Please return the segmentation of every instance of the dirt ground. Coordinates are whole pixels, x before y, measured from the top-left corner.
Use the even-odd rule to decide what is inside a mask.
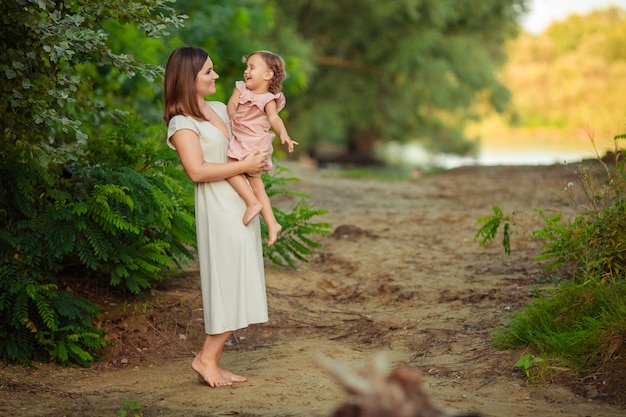
[[[551,384],[530,385],[521,371],[512,366],[525,350],[498,351],[490,345],[490,331],[531,299],[532,292],[545,286],[543,269],[533,259],[540,249],[527,233],[540,223],[532,210],[537,207],[568,211],[562,196],[568,183],[576,180],[576,166],[524,167],[470,167],[406,181],[349,179],[298,163],[289,163],[291,174],[303,180],[289,186],[309,194],[314,207],[330,211],[321,220],[333,224],[333,234],[319,238],[324,247],[295,269],[265,265],[270,321],[238,332],[224,352],[223,367],[248,377],[249,382],[215,390],[199,383],[189,365],[203,338],[198,271],[192,264],[180,278],[153,291],[150,296],[139,300],[121,299],[110,294],[97,294],[97,298],[107,311],[100,317],[116,344],[102,352],[102,361],[87,369],[41,364],[34,370],[0,364],[0,416],[117,416],[128,399],[141,407],[144,416],[325,416],[348,397],[317,361],[321,354],[358,368],[382,354],[392,365],[407,364],[422,371],[425,389],[445,408],[491,416],[568,416],[593,417],[626,416],[626,407],[610,400],[603,373],[581,380],[565,372]],[[498,243],[481,249],[474,239],[477,218],[490,214],[493,203],[499,205],[505,213],[517,212],[509,257]],[[288,205],[293,202],[286,199],[276,204]]]

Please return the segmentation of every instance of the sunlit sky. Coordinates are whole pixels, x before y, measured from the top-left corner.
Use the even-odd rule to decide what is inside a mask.
[[[541,33],[553,20],[562,20],[572,13],[585,14],[592,10],[605,8],[614,5],[626,10],[626,0],[532,0],[530,4],[531,10],[521,22],[526,31],[536,34]]]

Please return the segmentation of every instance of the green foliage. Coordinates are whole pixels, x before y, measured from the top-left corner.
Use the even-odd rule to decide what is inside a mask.
[[[489,0],[477,2],[461,2],[454,0],[426,1],[402,0],[386,1],[366,0],[355,2],[293,0],[282,3],[277,15],[278,26],[293,26],[298,34],[313,47],[317,71],[310,78],[307,91],[290,100],[290,133],[306,147],[313,147],[321,142],[345,145],[349,153],[371,156],[375,144],[384,140],[404,141],[417,139],[432,149],[462,154],[473,152],[473,146],[463,138],[463,125],[475,115],[471,107],[480,91],[496,109],[503,110],[509,94],[494,76],[494,69],[504,61],[504,40],[515,32],[517,19],[524,11],[528,2],[524,0]]]
[[[6,161],[2,168],[3,195],[2,202],[4,207],[2,244],[9,255],[17,254],[16,262],[23,264],[22,269],[37,269],[42,276],[45,272],[87,274],[91,270],[95,280],[108,277],[110,285],[120,285],[136,294],[149,287],[151,282],[160,280],[162,270],[192,255],[189,248],[195,241],[194,221],[189,209],[190,203],[182,191],[189,190],[188,181],[175,167],[175,156],[170,156],[169,161],[154,151],[155,141],[140,136],[138,121],[129,117],[122,117],[116,130],[90,142],[82,158],[62,164],[49,164],[47,171],[32,169],[38,166],[32,159]],[[47,157],[41,150],[34,157]]]
[[[504,349],[525,345],[537,348],[542,357],[551,357],[575,371],[590,372],[615,359],[615,355],[626,343],[626,274],[624,253],[626,249],[626,169],[617,142],[626,136],[618,134],[615,138],[616,145],[615,160],[607,162],[599,158],[596,162],[580,164],[580,187],[568,186],[568,191],[572,193],[579,188],[582,195],[571,195],[572,202],[586,202],[575,206],[580,210],[571,222],[563,222],[562,214],[558,212],[548,216],[544,211],[538,210],[546,225],[534,232],[534,237],[543,242],[542,252],[536,261],[547,261],[546,269],[551,272],[556,270],[568,279],[512,317],[510,322],[496,329],[493,340],[495,346]],[[502,216],[496,212],[492,224],[481,236],[492,238]]]
[[[77,363],[86,366],[95,359],[93,352],[106,344],[102,330],[91,327],[89,320],[99,312],[96,306],[61,289],[73,277],[88,278],[99,284],[119,286],[136,294],[162,279],[162,271],[193,257],[191,250],[195,242],[195,231],[189,182],[171,151],[166,152],[161,140],[148,138],[138,119],[119,114],[118,128],[90,141],[79,158],[60,149],[42,145],[14,147],[13,152],[0,153],[0,226],[0,283],[4,290],[0,299],[3,322],[0,332],[0,343],[5,361],[28,364],[30,359],[53,360],[63,364]]]
[[[124,406],[119,410],[118,415],[120,417],[125,417],[129,416],[136,417],[143,417],[143,412],[141,404],[134,400],[126,398],[124,400]]]
[[[540,261],[547,261],[545,268],[547,271],[563,269],[576,273],[578,268],[589,264],[589,257],[592,251],[585,245],[589,240],[589,234],[594,226],[585,222],[582,216],[577,217],[573,222],[567,225],[562,222],[562,213],[557,212],[548,217],[544,211],[538,210],[539,214],[544,222],[544,227],[533,232],[534,237],[543,241],[543,250],[541,255],[536,257],[535,260]]]
[[[122,70],[112,65],[87,65],[83,64],[77,67],[78,76],[82,80],[89,80],[82,84],[77,94],[86,105],[92,107],[92,111],[82,116],[81,130],[85,132],[89,137],[98,136],[103,124],[108,124],[112,122],[108,116],[111,109],[128,109],[141,116],[150,124],[157,124],[162,122],[162,106],[154,105],[162,101],[163,91],[159,78],[161,73],[160,65],[164,63],[170,51],[165,39],[147,38],[145,31],[137,25],[132,23],[124,24],[118,21],[109,19],[103,22],[103,27],[109,34],[106,45],[115,53],[131,56],[136,60],[147,64],[151,70],[148,76],[130,76]]]
[[[492,205],[492,211],[495,214],[481,217],[477,220],[476,225],[485,223],[477,232],[474,237],[474,241],[480,239],[479,246],[482,247],[491,242],[496,238],[500,226],[503,225],[503,234],[502,245],[506,254],[510,256],[510,237],[509,230],[511,223],[511,217],[504,215],[500,207],[496,205]]]
[[[542,357],[552,357],[557,359],[564,365],[577,371],[589,371],[605,364],[626,341],[626,280],[609,283],[590,281],[583,285],[570,281],[555,289],[547,297],[539,298],[514,317],[508,325],[497,328],[494,333],[494,346],[503,349],[508,349],[523,345],[533,346],[538,349]]]
[[[3,75],[0,82],[0,114],[12,116],[2,118],[2,144],[6,147],[17,139],[35,144],[42,140],[48,143],[61,143],[66,140],[70,132],[74,131],[78,140],[86,140],[86,135],[81,129],[82,119],[89,119],[93,113],[101,114],[100,102],[95,100],[91,91],[88,77],[81,77],[77,69],[86,65],[102,65],[115,67],[122,73],[131,77],[138,73],[153,81],[160,73],[160,67],[140,63],[131,56],[123,53],[114,53],[107,44],[109,34],[103,26],[109,20],[132,24],[142,29],[147,36],[157,37],[167,34],[168,26],[181,25],[181,18],[168,6],[169,0],[148,0],[138,3],[121,0],[80,1],[74,0],[59,2],[44,0],[7,0],[0,4],[0,29],[3,35],[0,41],[0,71]]]
[[[623,46],[626,42],[626,10],[612,7],[602,10],[597,10],[585,15],[574,14],[549,26],[544,32],[538,35],[524,34],[511,41],[507,47],[509,60],[503,67],[501,78],[513,94],[509,113],[517,126],[530,129],[540,129],[545,132],[546,128],[567,129],[573,132],[593,126],[595,131],[609,135],[615,132],[615,121],[624,117],[623,92],[626,88],[626,53]]]
[[[69,291],[61,291],[56,284],[39,282],[24,271],[16,271],[16,265],[5,260],[0,265],[0,350],[3,362],[10,363],[16,362],[29,367],[33,358],[46,361],[52,360],[67,366],[73,363],[87,366],[97,358],[93,352],[109,344],[104,338],[105,330],[94,327],[91,323],[92,317],[102,311],[94,304],[76,296]]]
[[[515,362],[514,367],[519,368],[523,368],[525,374],[528,379],[533,380],[533,375],[532,371],[533,367],[538,364],[543,364],[544,360],[529,353],[523,355]]]
[[[626,250],[626,165],[617,146],[616,159],[608,164],[600,159],[594,163],[580,163],[579,187],[586,202],[581,208],[581,212],[568,224],[561,222],[561,213],[556,213],[549,217],[542,213],[545,223],[544,227],[534,232],[535,237],[544,241],[542,254],[537,257],[537,261],[548,261],[547,269],[565,269],[572,279],[582,282],[592,279],[609,280],[626,279],[626,258],[624,254]],[[624,135],[615,136],[616,144]],[[573,193],[576,186],[567,189]]]
[[[322,247],[320,243],[312,239],[311,236],[331,234],[332,225],[324,222],[311,222],[311,218],[328,213],[327,211],[312,208],[306,200],[308,195],[289,190],[285,187],[288,181],[296,181],[300,179],[293,177],[284,177],[280,175],[287,170],[283,167],[276,166],[277,176],[271,176],[266,173],[262,175],[269,198],[276,195],[287,195],[301,198],[290,213],[285,212],[275,207],[273,209],[276,219],[283,228],[279,237],[274,245],[270,246],[266,244],[268,234],[267,227],[263,221],[260,225],[263,238],[263,249],[264,255],[275,264],[294,266],[299,261],[305,262],[313,249]]]
[[[193,223],[182,209],[186,205],[179,196],[179,183],[159,170],[160,163],[149,164],[142,156],[150,153],[138,146],[141,134],[136,127],[140,122],[107,115],[107,104],[114,102],[93,80],[100,74],[96,68],[112,68],[130,78],[138,73],[153,81],[160,73],[160,67],[143,64],[125,53],[113,52],[108,43],[107,22],[115,21],[141,28],[145,36],[165,35],[168,25],[179,25],[181,21],[165,0],[149,0],[139,3],[116,0],[88,1],[9,0],[0,4],[0,25],[3,35],[0,41],[0,114],[1,147],[0,156],[0,310],[0,347],[4,361],[29,365],[32,359],[87,366],[96,358],[95,351],[106,345],[103,329],[94,328],[90,321],[100,310],[92,303],[72,293],[68,286],[73,277],[109,281],[135,292],[145,287],[174,258],[190,256],[186,244]],[[113,157],[118,145],[127,145],[130,137],[136,141],[122,149],[133,162],[122,165]],[[118,123],[117,137],[107,126]],[[114,90],[115,80],[108,79],[108,85]],[[160,161],[155,153],[152,162]]]

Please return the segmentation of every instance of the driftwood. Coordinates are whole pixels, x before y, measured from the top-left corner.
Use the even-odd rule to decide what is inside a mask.
[[[429,394],[423,390],[421,373],[416,369],[408,366],[401,366],[390,370],[385,360],[381,357],[376,358],[371,369],[363,370],[356,372],[341,363],[323,356],[319,362],[343,387],[351,396],[353,401],[341,405],[333,412],[332,417],[481,417],[475,414],[456,414],[448,412],[433,403]]]

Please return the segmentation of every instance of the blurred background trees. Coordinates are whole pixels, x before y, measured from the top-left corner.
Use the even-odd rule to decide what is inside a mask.
[[[505,58],[504,41],[515,34],[518,28],[516,22],[527,6],[524,0],[491,0],[458,2],[453,0],[429,1],[402,0],[385,2],[371,0],[353,1],[323,1],[295,0],[284,4],[279,10],[279,25],[294,24],[299,35],[313,46],[315,71],[310,78],[307,91],[292,98],[289,105],[292,134],[315,153],[317,144],[329,143],[340,145],[348,155],[342,159],[357,162],[371,161],[376,145],[386,141],[419,141],[431,149],[464,155],[473,151],[472,143],[466,140],[463,129],[465,124],[475,116],[472,105],[479,94],[488,100],[494,109],[503,110],[509,96],[508,90],[494,77],[495,71]]]
[[[466,123],[478,116],[473,105],[477,98],[488,101],[492,109],[503,110],[509,98],[509,92],[495,76],[496,70],[505,60],[505,41],[518,32],[517,21],[526,9],[527,0],[490,0],[474,2],[398,0],[382,4],[374,1],[297,1],[284,2],[247,0],[203,2],[199,0],[178,0],[175,9],[188,17],[183,27],[174,29],[165,40],[168,52],[182,44],[197,45],[209,50],[220,77],[216,99],[227,100],[237,79],[241,78],[244,67],[240,59],[255,49],[270,49],[280,53],[286,60],[289,75],[284,87],[289,102],[284,115],[291,133],[301,144],[296,151],[319,157],[330,157],[364,163],[374,161],[376,146],[388,141],[418,141],[434,151],[461,154],[476,152],[476,142],[467,140],[464,130]],[[145,49],[135,40],[125,43],[127,50],[141,52]],[[167,58],[165,53],[160,58],[162,64]],[[325,154],[325,149],[333,149],[330,155]]]
[[[476,2],[396,0],[391,2],[303,0],[284,2],[249,0],[218,1],[180,0],[174,3],[146,2],[146,10],[156,16],[152,27],[132,22],[133,9],[113,1],[82,9],[79,23],[57,13],[77,9],[69,3],[14,0],[3,3],[3,57],[2,113],[20,115],[3,121],[3,141],[17,135],[36,142],[43,139],[70,142],[83,139],[103,126],[113,109],[127,109],[143,117],[149,125],[158,125],[161,118],[161,95],[160,68],[174,48],[187,43],[208,49],[221,77],[215,99],[226,100],[243,71],[242,56],[255,49],[273,49],[286,58],[289,76],[284,86],[289,104],[283,115],[288,126],[301,143],[298,151],[324,157],[326,149],[365,161],[373,159],[375,148],[387,142],[418,142],[434,152],[465,154],[477,151],[479,135],[508,135],[511,129],[553,128],[567,130],[585,126],[614,128],[623,120],[624,54],[624,11],[613,7],[583,16],[574,15],[536,36],[520,32],[517,22],[527,9],[528,0],[485,0]],[[30,36],[22,30],[29,16],[42,11],[40,5],[56,5],[57,14],[49,13],[47,26]],[[37,55],[36,48],[47,48],[49,56],[40,62],[23,60],[27,53]],[[184,17],[175,23],[160,8],[165,4]],[[501,129],[467,129],[468,125],[494,126],[494,118]],[[168,33],[160,38],[145,36],[159,29]],[[92,22],[96,27],[85,30],[86,22]],[[138,63],[148,64],[139,72]],[[30,129],[34,124],[44,129]]]
[[[285,2],[241,0],[206,3],[192,0],[180,0],[174,7],[190,18],[167,39],[169,50],[180,44],[198,44],[210,51],[221,76],[217,98],[225,100],[231,92],[233,83],[242,76],[241,57],[254,49],[272,49],[283,55],[287,62],[289,77],[284,85],[289,105],[283,115],[290,131],[301,143],[297,151],[314,157],[366,163],[375,161],[385,143],[418,143],[433,153],[472,155],[479,151],[481,137],[537,136],[549,129],[551,137],[569,135],[588,127],[611,138],[623,123],[624,100],[619,93],[626,87],[623,75],[624,10],[613,8],[597,11],[585,16],[575,15],[554,24],[539,36],[523,33],[517,23],[527,10],[529,1],[477,1],[473,2],[396,0],[391,2],[303,0]]]
[[[622,92],[626,90],[626,11],[616,8],[595,11],[585,16],[574,15],[563,21],[554,23],[543,33],[537,36],[524,33],[508,42],[507,48],[510,58],[501,71],[502,80],[513,93],[510,110],[511,118],[503,124],[518,128],[532,128],[580,129],[589,128],[602,130],[610,137],[618,133],[625,120],[626,110],[626,100]]]

